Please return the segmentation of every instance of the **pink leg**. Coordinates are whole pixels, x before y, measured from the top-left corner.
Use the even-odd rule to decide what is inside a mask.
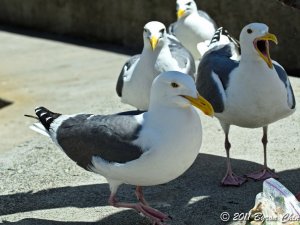
[[[263,136],[262,141],[264,149],[264,165],[262,170],[246,175],[249,178],[256,180],[264,180],[269,178],[273,178],[278,179],[279,177],[272,169],[268,168],[267,163],[267,145],[268,141],[267,134],[267,128],[269,127],[265,126],[267,127],[263,127]]]
[[[117,200],[115,198],[115,194],[112,193],[109,199],[109,204],[113,206],[118,208],[121,207],[134,209],[150,219],[152,222],[153,220],[153,224],[159,225],[163,225],[163,222],[168,219],[171,219],[171,217],[149,206],[143,204],[142,202],[138,203],[131,203],[117,202]]]
[[[229,141],[228,135],[229,131],[229,126],[222,126],[224,130],[225,134],[225,146],[227,158],[227,170],[226,174],[222,180],[221,183],[223,186],[239,186],[246,182],[247,181],[245,178],[235,175],[232,170],[230,159],[230,151],[231,145]]]
[[[136,186],[136,190],[135,193],[138,200],[144,205],[149,206],[149,205],[145,199],[144,196],[142,189],[142,187],[140,186]]]
[[[247,176],[247,177],[258,181],[261,180],[265,180],[271,178],[277,179],[280,177],[273,171],[275,170],[271,170],[271,169],[264,166],[262,170],[245,175]]]

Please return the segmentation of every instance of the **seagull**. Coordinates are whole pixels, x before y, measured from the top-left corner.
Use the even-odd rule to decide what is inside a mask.
[[[177,10],[177,21],[170,25],[168,31],[172,34],[177,37],[180,42],[191,52],[195,60],[200,60],[201,56],[197,50],[197,44],[206,40],[210,41],[212,38],[216,30],[216,24],[212,18],[205,12],[197,9],[197,6],[194,0],[176,0]]]
[[[134,209],[150,219],[155,224],[160,224],[171,217],[149,206],[144,197],[141,186],[151,186],[166,183],[176,178],[182,174],[192,165],[198,154],[202,140],[202,128],[199,114],[196,108],[200,109],[207,115],[213,116],[213,107],[197,93],[194,81],[191,77],[176,71],[170,71],[161,74],[154,81],[152,87],[149,110],[148,112],[133,111],[110,115],[77,114],[71,115],[65,115],[54,113],[43,107],[36,108],[35,112],[39,122],[30,127],[34,130],[48,136],[74,161],[81,167],[104,176],[108,181],[111,193],[109,200],[109,204],[115,207],[122,207]],[[131,203],[119,202],[116,197],[117,189],[122,184],[136,185],[137,203]]]
[[[194,78],[195,70],[195,63],[192,56],[180,43],[175,37],[167,34],[165,25],[160,22],[152,21],[145,25],[143,33],[144,45],[143,51],[140,55],[136,55],[130,58],[125,64],[122,69],[117,82],[116,89],[118,95],[123,103],[132,105],[133,106],[140,110],[148,110],[149,105],[150,91],[152,83],[155,77],[161,73],[167,71],[179,71],[188,74]]]
[[[291,85],[287,74],[282,66],[275,61],[271,60],[269,52],[269,41],[274,41],[277,45],[277,39],[275,35],[270,33],[267,25],[260,23],[252,23],[245,26],[240,33],[240,38],[241,56],[240,61],[232,59],[234,48],[232,43],[216,46],[205,54],[199,66],[196,79],[196,85],[199,93],[207,99],[212,104],[218,118],[225,134],[225,146],[227,157],[227,172],[221,183],[224,185],[229,185],[238,186],[244,183],[247,179],[235,175],[232,170],[229,153],[231,145],[229,141],[229,130],[231,125],[248,128],[263,128],[263,136],[262,140],[264,152],[264,164],[262,170],[246,176],[256,180],[263,180],[272,177],[277,179],[277,175],[267,166],[267,148],[268,136],[267,138],[268,125],[292,114],[295,110],[295,99]]]

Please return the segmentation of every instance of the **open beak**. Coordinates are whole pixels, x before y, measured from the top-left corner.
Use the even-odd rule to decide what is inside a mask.
[[[204,98],[198,94],[197,98],[192,97],[190,96],[182,95],[182,97],[186,98],[191,104],[202,111],[203,111],[204,114],[212,117],[214,114],[214,110],[211,104]]]
[[[186,11],[182,9],[178,9],[177,14],[177,19],[181,18],[184,14],[185,12]]]
[[[269,40],[274,42],[275,44],[279,44],[278,43],[277,39],[275,35],[270,33],[266,33],[265,35],[255,39],[254,42],[254,46],[257,51],[262,59],[266,62],[269,68],[273,68],[272,59],[271,61],[269,50]]]
[[[152,48],[153,52],[154,51],[158,43],[158,38],[155,36],[151,36],[150,40],[150,44]]]

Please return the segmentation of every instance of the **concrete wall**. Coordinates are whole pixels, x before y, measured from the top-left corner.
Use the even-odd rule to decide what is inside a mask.
[[[125,45],[131,47],[136,47],[140,48],[142,45],[142,29],[145,23],[151,20],[159,20],[167,25],[175,20],[175,0],[61,0],[0,0],[0,23],[5,24],[10,24],[63,34],[86,38],[96,40],[100,42],[106,42]],[[216,21],[218,25],[226,27],[234,36],[238,37],[241,28],[248,23],[253,22],[263,22],[269,25],[271,32],[276,34],[279,40],[279,46],[272,45],[271,50],[272,58],[278,61],[291,71],[296,69],[300,71],[300,10],[283,4],[275,0],[197,0],[198,6],[209,13]]]

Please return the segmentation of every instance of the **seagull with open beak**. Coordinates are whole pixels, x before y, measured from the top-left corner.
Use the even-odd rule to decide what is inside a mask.
[[[230,151],[231,145],[229,141],[229,130],[231,125],[248,128],[263,128],[263,135],[262,139],[264,154],[264,162],[263,167],[260,171],[245,175],[246,177],[258,180],[263,180],[271,177],[275,178],[279,177],[268,167],[267,160],[268,126],[273,123],[290,115],[294,112],[296,103],[292,88],[286,72],[281,65],[271,59],[269,49],[269,42],[278,43],[276,36],[270,33],[267,25],[260,23],[251,23],[244,27],[240,34],[241,59],[238,61],[232,59],[232,49],[229,44],[216,46],[205,54],[199,66],[196,81],[197,88],[200,94],[211,102],[225,134],[225,146],[227,158],[227,171],[222,181],[222,185],[229,185],[238,186],[244,183],[246,179],[233,173],[230,161]],[[251,151],[255,151],[252,149],[244,149]]]

